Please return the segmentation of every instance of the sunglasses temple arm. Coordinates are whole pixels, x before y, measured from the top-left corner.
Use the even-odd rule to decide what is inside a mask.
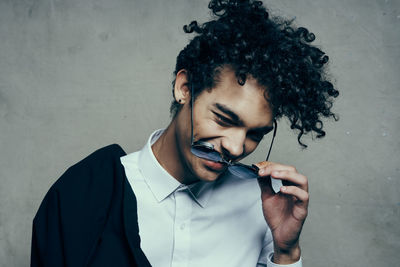
[[[266,161],[268,161],[272,147],[275,137],[277,129],[277,123],[275,119],[273,122],[274,126],[274,130],[272,139],[269,149],[266,159]]]
[[[192,106],[190,106],[191,112],[191,146],[193,146],[193,140],[194,142],[193,137],[193,110],[194,96],[194,92],[193,85],[194,84],[190,83],[191,91],[191,101],[190,105]]]

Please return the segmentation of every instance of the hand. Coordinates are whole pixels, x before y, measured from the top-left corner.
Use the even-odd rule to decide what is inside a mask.
[[[273,261],[276,263],[282,263],[286,264],[295,262],[299,260],[300,256],[299,237],[305,220],[307,216],[308,205],[309,201],[308,186],[308,181],[306,176],[299,174],[294,167],[271,162],[264,161],[256,164],[259,169],[259,177],[258,179],[261,190],[262,206],[264,217],[272,232],[274,243],[274,256]],[[279,193],[275,194],[272,190],[270,176],[274,178],[282,180],[284,185],[281,189]]]

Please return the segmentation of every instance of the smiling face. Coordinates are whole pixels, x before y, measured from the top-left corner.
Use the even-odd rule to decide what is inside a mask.
[[[193,133],[195,141],[204,141],[213,144],[214,148],[226,158],[236,161],[241,159],[253,152],[261,140],[263,136],[272,130],[273,115],[270,107],[264,96],[265,89],[251,76],[246,79],[246,83],[242,86],[238,84],[234,71],[226,67],[221,70],[216,86],[210,90],[205,90],[198,95],[193,106]],[[190,89],[188,85],[185,72],[181,71],[177,75],[175,87],[175,96],[177,101],[181,100],[182,107],[172,122],[176,144],[176,154],[182,170],[178,176],[184,176],[180,179],[174,176],[183,183],[190,183],[197,180],[214,181],[224,170],[224,166],[197,157],[191,153],[191,140]]]

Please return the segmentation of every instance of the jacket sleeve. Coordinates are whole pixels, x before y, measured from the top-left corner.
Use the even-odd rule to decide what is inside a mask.
[[[63,243],[63,238],[61,234],[61,226],[59,204],[57,192],[52,187],[44,198],[36,215],[33,221],[31,256],[31,267],[64,266]]]

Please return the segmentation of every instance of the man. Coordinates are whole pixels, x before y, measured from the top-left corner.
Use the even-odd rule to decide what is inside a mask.
[[[236,163],[254,151],[265,134],[275,133],[278,119],[286,115],[292,128],[299,130],[298,140],[300,145],[305,146],[300,140],[303,134],[314,130],[319,138],[323,136],[321,117],[336,117],[330,110],[333,98],[339,94],[323,76],[323,66],[328,60],[322,51],[310,45],[315,37],[304,28],[295,29],[288,23],[271,20],[261,2],[245,0],[212,0],[209,6],[216,18],[202,25],[193,22],[184,28],[187,33],[196,32],[196,36],[180,53],[177,59],[173,89],[174,100],[171,107],[173,118],[167,129],[154,132],[142,150],[128,155],[116,144],[99,150],[69,169],[49,190],[34,220],[32,247],[32,266],[271,266],[302,266],[299,238],[307,213],[309,196],[307,178],[291,166],[265,161],[249,167]],[[285,186],[274,188],[278,179]]]

